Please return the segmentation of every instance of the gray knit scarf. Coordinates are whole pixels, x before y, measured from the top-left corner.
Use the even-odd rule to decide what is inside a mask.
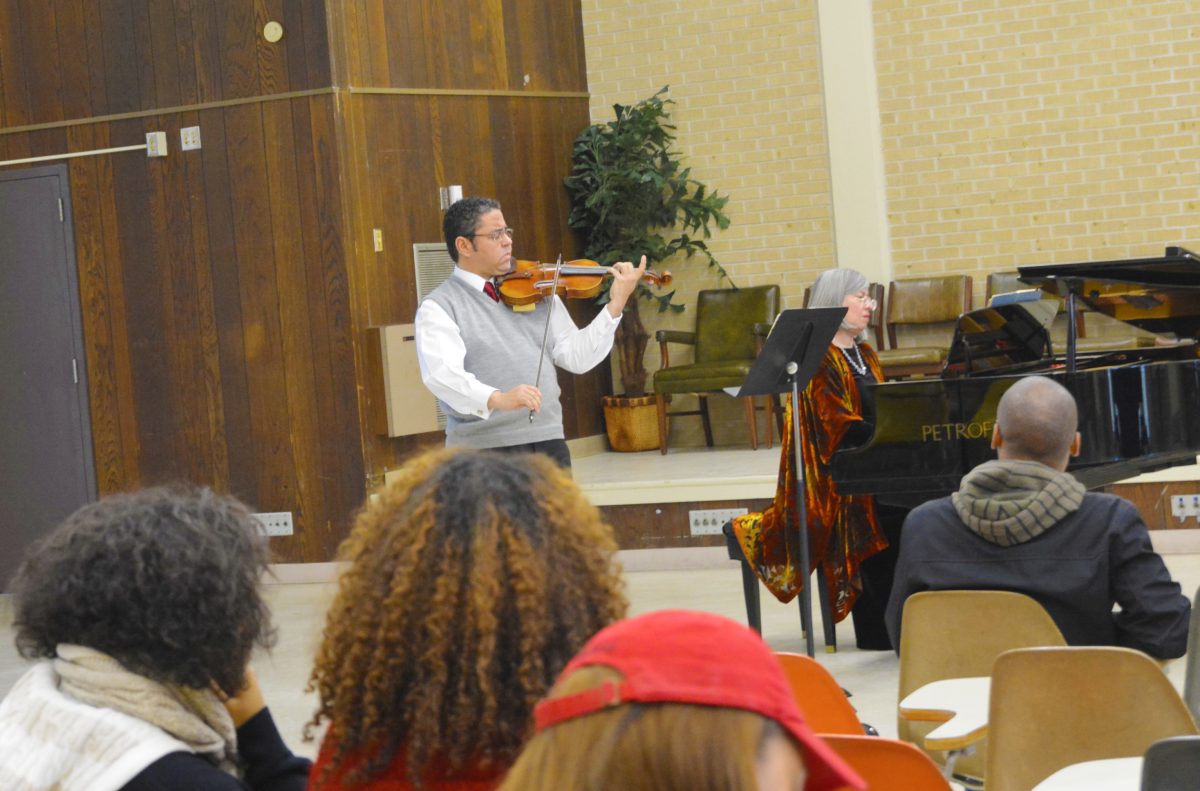
[[[963,478],[958,492],[951,495],[951,501],[957,513],[968,528],[987,541],[1000,546],[1010,546],[1026,542],[1046,531],[1079,508],[1086,490],[1073,476],[1032,461],[996,461],[980,464]]]

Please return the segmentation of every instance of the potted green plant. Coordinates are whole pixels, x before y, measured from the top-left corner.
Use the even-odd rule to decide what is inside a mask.
[[[579,134],[573,145],[572,170],[564,183],[571,200],[570,227],[584,234],[585,256],[607,265],[621,260],[638,261],[643,254],[659,272],[667,259],[700,257],[726,281],[729,276],[706,245],[714,226],[723,230],[730,224],[724,209],[728,199],[692,177],[690,168],[683,165],[681,154],[673,148],[675,136],[666,105],[673,104],[666,86],[650,97],[633,105],[614,104],[615,118],[609,122],[590,125]],[[616,449],[645,450],[659,446],[653,398],[646,396],[647,372],[643,359],[649,336],[640,318],[640,299],[656,303],[658,312],[682,312],[685,306],[674,301],[674,291],[658,294],[642,286],[627,306],[613,346],[617,354],[624,397],[604,399],[610,441]],[[649,431],[638,431],[632,447],[620,435],[629,421],[649,426]],[[642,414],[635,418],[609,417],[623,406],[638,409]]]

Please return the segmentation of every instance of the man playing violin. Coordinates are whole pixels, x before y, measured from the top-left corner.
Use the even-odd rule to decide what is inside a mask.
[[[486,198],[462,198],[448,209],[442,223],[447,250],[457,265],[451,276],[422,301],[416,313],[415,330],[418,358],[423,382],[438,399],[447,417],[446,445],[545,453],[567,468],[571,463],[564,433],[555,365],[574,373],[585,373],[607,357],[624,307],[647,267],[644,255],[638,267],[627,261],[613,265],[608,304],[587,327],[577,328],[558,296],[539,301],[532,310],[515,311],[500,301],[492,279],[508,273],[512,267],[513,229],[506,225],[499,202]]]

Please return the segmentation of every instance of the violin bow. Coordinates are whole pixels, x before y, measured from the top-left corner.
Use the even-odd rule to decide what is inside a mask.
[[[548,334],[549,325],[553,313],[556,293],[563,262],[561,252],[558,256],[555,268],[555,275],[548,301],[548,308],[541,346],[537,371],[534,384],[535,389],[539,386],[541,372],[544,360],[544,355]],[[531,424],[534,419],[535,411],[531,409],[527,418]]]

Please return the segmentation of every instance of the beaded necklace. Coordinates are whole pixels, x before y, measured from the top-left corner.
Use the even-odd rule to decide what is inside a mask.
[[[839,347],[845,359],[858,376],[866,376],[868,367],[861,355],[857,344],[854,344],[849,348]],[[853,356],[851,356],[849,349],[853,349]]]

